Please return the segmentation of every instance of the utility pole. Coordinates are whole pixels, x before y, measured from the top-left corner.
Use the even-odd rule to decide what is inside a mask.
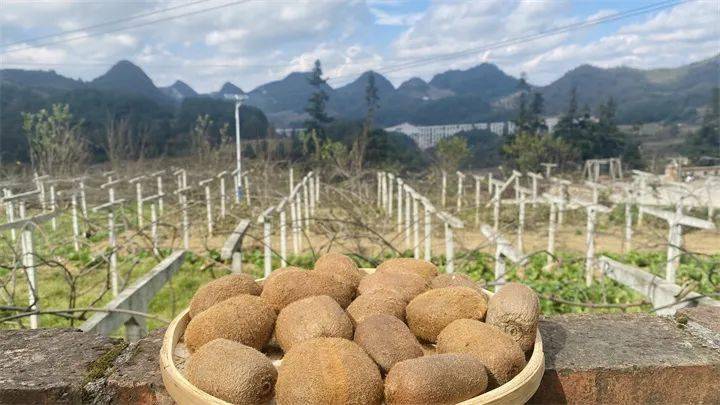
[[[237,187],[236,193],[238,202],[242,197],[242,179],[241,156],[240,129],[240,120],[239,113],[242,102],[248,97],[243,95],[235,95],[236,102],[235,103],[235,121],[236,143],[236,158],[237,174],[236,172],[237,179],[236,183]]]

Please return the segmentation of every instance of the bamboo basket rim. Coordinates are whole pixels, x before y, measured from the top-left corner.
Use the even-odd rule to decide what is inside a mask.
[[[186,327],[190,320],[188,314],[190,309],[186,308],[172,320],[165,333],[160,353],[161,374],[166,390],[177,403],[183,405],[188,404],[194,405],[199,404],[229,405],[231,404],[213,396],[201,390],[188,381],[177,367],[173,356],[178,343],[183,336]],[[532,354],[523,370],[508,382],[494,389],[460,403],[464,405],[498,404],[514,404],[527,402],[537,390],[544,372],[545,361],[541,334],[538,328]],[[491,297],[493,293],[484,289],[484,293]]]

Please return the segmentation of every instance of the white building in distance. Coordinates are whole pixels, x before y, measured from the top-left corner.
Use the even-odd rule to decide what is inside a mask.
[[[385,128],[386,131],[403,133],[409,137],[417,144],[420,149],[427,149],[436,145],[440,140],[454,135],[464,131],[469,131],[475,129],[488,130],[500,136],[514,133],[516,129],[514,122],[506,122],[477,123],[421,126],[416,126],[406,122],[392,127]]]

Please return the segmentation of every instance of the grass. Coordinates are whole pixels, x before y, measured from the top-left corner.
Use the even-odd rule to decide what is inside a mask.
[[[643,302],[643,296],[607,278],[596,280],[590,288],[585,285],[583,257],[560,252],[558,264],[551,270],[545,269],[546,259],[545,255],[534,255],[525,267],[507,266],[507,280],[523,282],[533,288],[541,298],[541,308],[544,315],[586,312],[636,312],[650,310],[650,305],[633,306],[626,308],[593,308],[558,302],[557,299],[574,303],[617,304],[629,304]],[[173,278],[158,292],[149,305],[148,312],[163,319],[170,320],[186,307],[198,287],[230,272],[211,265],[218,253],[212,250],[208,256],[200,256],[189,252],[184,263]],[[706,294],[717,293],[720,283],[718,269],[720,255],[709,257],[684,257],[678,272],[678,283],[693,283],[697,291]],[[67,308],[69,291],[68,281],[62,270],[44,267],[39,274],[41,308]],[[99,297],[93,306],[102,307],[112,298],[110,293],[101,294],[106,287],[106,265],[102,264],[98,271],[77,279],[76,288],[86,293],[77,297],[73,307],[86,307]],[[494,259],[492,255],[482,252],[460,253],[456,259],[456,272],[463,273],[478,281],[489,283],[494,280]],[[119,260],[120,273],[128,275],[130,283],[152,268],[158,261],[147,252],[140,252],[132,257]],[[647,269],[655,274],[663,275],[665,258],[661,253],[645,253],[633,252],[626,255],[613,255],[617,260]],[[245,272],[257,277],[262,277],[262,250],[256,249],[245,253],[243,266]],[[86,266],[94,260],[86,248],[77,254],[73,251],[64,252],[67,265]],[[41,315],[40,320],[42,327],[59,327],[78,326],[81,321],[72,322],[66,318],[50,315]],[[289,257],[289,264],[311,269],[314,259],[311,253]],[[18,297],[27,297],[27,288],[24,278],[18,278],[16,293]],[[435,256],[432,261],[444,271],[446,263],[444,256]],[[362,267],[371,267],[384,259],[379,257],[358,264]],[[149,319],[148,326],[151,330],[165,325],[160,321]],[[18,328],[17,322],[6,322],[2,328]],[[280,264],[276,256],[273,265],[277,269]],[[0,275],[4,275],[7,270],[0,270]],[[11,312],[0,312],[3,317]],[[408,250],[403,256],[412,256]],[[115,334],[122,335],[121,329]]]

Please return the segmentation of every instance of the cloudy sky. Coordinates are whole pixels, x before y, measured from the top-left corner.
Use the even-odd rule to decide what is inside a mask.
[[[320,59],[332,86],[342,85],[370,68],[384,74],[396,85],[415,75],[429,80],[433,74],[450,69],[464,69],[483,62],[495,63],[513,76],[525,72],[531,84],[546,84],[580,64],[588,63],[604,67],[624,65],[641,68],[672,67],[720,54],[720,0],[668,1],[648,0],[279,0],[0,0],[0,65],[5,68],[52,69],[63,75],[89,80],[105,72],[116,60],[127,59],[141,66],[160,87],[181,79],[202,93],[218,89],[228,79],[247,91],[265,82],[280,79],[292,71],[309,70],[315,59]],[[637,14],[599,24],[599,20],[637,9]]]

